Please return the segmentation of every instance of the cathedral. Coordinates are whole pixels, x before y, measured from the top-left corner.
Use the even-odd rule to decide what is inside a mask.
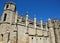
[[[34,20],[31,20],[28,15],[28,12],[26,12],[26,17],[20,16],[18,16],[18,12],[16,11],[16,7],[15,3],[11,2],[7,2],[6,4],[5,2],[4,8],[0,21],[0,43],[60,43],[60,21],[56,19],[51,20],[50,18],[46,21],[48,22],[43,22],[42,18],[38,23],[36,20],[36,16],[34,16]]]

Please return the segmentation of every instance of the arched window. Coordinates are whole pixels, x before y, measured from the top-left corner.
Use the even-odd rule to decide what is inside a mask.
[[[5,12],[3,21],[6,21],[7,14]]]

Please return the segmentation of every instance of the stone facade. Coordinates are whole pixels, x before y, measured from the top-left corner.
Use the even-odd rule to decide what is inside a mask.
[[[9,2],[5,4],[4,10],[1,17],[0,24],[0,43],[60,43],[60,22],[57,20],[56,19],[52,20],[49,18],[47,22],[45,23],[41,20],[38,22],[36,22],[36,17],[34,17],[34,21],[29,18],[28,13],[27,11],[26,13],[26,17],[20,16],[18,16],[18,12],[16,10],[16,5],[14,3],[10,2]]]

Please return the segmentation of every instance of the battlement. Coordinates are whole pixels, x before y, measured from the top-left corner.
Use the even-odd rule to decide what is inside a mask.
[[[41,20],[36,22],[36,28],[40,28],[41,29],[41,25],[42,25],[42,27],[45,29],[46,28],[46,24],[47,24],[47,28],[49,27],[48,24],[49,24],[49,22],[51,22],[51,24],[53,26],[53,24],[57,23],[57,24],[60,24],[60,22],[56,20],[52,20],[53,21],[47,20],[47,22],[43,22],[43,20]],[[34,20],[32,20],[29,17],[28,20],[26,20],[27,17],[19,16],[17,17],[18,23],[25,24],[26,27],[26,21],[27,21],[28,24],[28,27],[33,27],[34,28]],[[56,21],[56,22],[55,21]],[[41,23],[42,23],[42,24]]]

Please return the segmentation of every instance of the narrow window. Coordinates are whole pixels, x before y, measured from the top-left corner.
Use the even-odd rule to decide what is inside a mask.
[[[10,6],[8,5],[5,7],[8,8]]]
[[[7,14],[5,12],[4,16],[4,20],[2,21],[6,21],[6,18]]]
[[[8,42],[10,39],[10,33],[8,33]]]

